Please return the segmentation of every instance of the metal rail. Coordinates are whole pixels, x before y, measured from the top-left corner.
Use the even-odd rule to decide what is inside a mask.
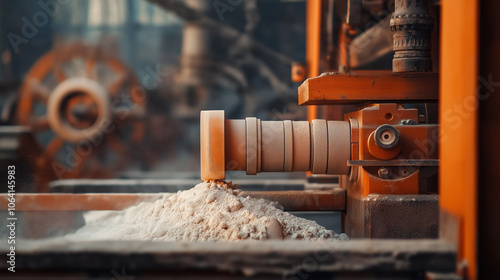
[[[122,210],[143,201],[153,201],[161,197],[166,193],[147,194],[141,193],[103,193],[69,194],[65,193],[49,194],[18,193],[16,196],[16,211],[78,211],[101,210]],[[328,191],[242,191],[239,196],[247,196],[276,201],[283,206],[285,210],[292,211],[313,211],[317,210],[332,211],[343,211],[345,208],[345,190],[338,188]],[[8,202],[8,194],[0,194],[0,211],[7,210]]]

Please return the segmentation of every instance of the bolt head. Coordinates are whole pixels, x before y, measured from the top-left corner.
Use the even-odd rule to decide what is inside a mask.
[[[390,170],[386,167],[381,167],[378,171],[378,175],[382,178],[388,178],[390,174]]]

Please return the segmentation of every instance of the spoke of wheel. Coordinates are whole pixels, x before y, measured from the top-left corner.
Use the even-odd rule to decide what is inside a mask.
[[[88,58],[86,61],[86,70],[85,68],[86,73],[86,77],[89,78],[94,78],[96,75],[95,70],[96,72],[95,65],[96,67],[96,62],[94,58]]]
[[[60,64],[56,63],[53,67],[53,72],[56,79],[59,83],[64,82],[62,81],[66,80],[66,74],[65,74],[63,69]]]
[[[45,155],[52,160],[55,159],[56,152],[61,149],[64,143],[64,141],[60,138],[56,136],[55,136],[47,146],[45,151]]]
[[[130,76],[128,72],[129,71],[125,71],[120,74],[116,80],[108,85],[107,89],[110,94],[110,95],[115,96],[121,88],[122,88],[129,77]]]
[[[88,164],[88,160],[94,153],[95,146],[92,146],[92,150],[90,152],[86,151],[85,152],[81,151],[80,151],[78,147],[73,147],[74,153],[76,153],[74,156],[78,158],[78,162],[79,162],[73,169],[70,173],[71,178],[78,178],[82,177],[83,172],[86,168]]]
[[[49,124],[47,116],[40,116],[42,117],[37,117],[32,120],[31,123],[32,130],[35,132],[40,132],[49,129]]]
[[[33,96],[33,98],[43,103],[43,104],[47,104],[48,99],[50,94],[50,90],[43,84],[36,80],[33,80],[31,83],[31,92]]]

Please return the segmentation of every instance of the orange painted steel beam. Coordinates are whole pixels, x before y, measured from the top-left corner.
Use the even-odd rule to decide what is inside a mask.
[[[457,255],[459,264],[467,263],[467,279],[476,279],[477,259],[476,243],[477,234],[477,130],[478,113],[477,108],[478,64],[479,0],[443,0],[441,7],[441,17],[440,84],[440,141],[439,150],[441,162],[439,174],[440,204],[441,212],[448,214],[458,221],[458,250]]]
[[[307,0],[306,5],[306,51],[307,77],[315,77],[319,75],[320,44],[321,40],[321,0]],[[307,106],[307,118],[309,122],[318,117],[318,108],[315,106]]]
[[[439,78],[438,73],[394,73],[391,71],[357,71],[352,74],[336,73],[308,79],[299,87],[299,105],[355,104],[376,101],[377,103],[396,102],[436,102],[439,94]]]
[[[42,194],[26,193],[17,193],[15,196],[15,211],[68,211],[91,210],[121,210],[134,205],[142,201],[153,201],[163,196],[160,194],[139,194],[121,193],[107,194],[99,193],[77,194],[68,194],[64,193],[54,194],[46,193]],[[9,198],[7,194],[0,194],[0,210],[8,210]]]
[[[123,210],[140,202],[147,201],[153,201],[162,197],[163,194],[107,193],[69,194],[64,193],[50,194],[19,193],[15,195],[15,211],[80,211],[103,210]],[[279,202],[286,210],[303,211],[327,210],[332,211],[341,211],[345,209],[345,190],[339,188],[328,191],[242,191],[239,196],[247,196],[265,199]],[[0,211],[4,211],[8,209],[8,194],[0,194]]]

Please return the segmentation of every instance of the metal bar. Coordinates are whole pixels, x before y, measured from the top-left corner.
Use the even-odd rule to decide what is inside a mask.
[[[356,71],[353,73],[334,73],[324,74],[318,77],[307,79],[299,88],[299,105],[356,104],[370,102],[382,103],[391,102],[436,102],[439,94],[439,77],[438,73],[394,73],[391,71],[382,71]]]
[[[266,192],[262,191],[244,191],[239,194],[239,196],[248,196],[256,198],[261,198],[277,202],[284,207],[284,210],[291,211],[317,211],[321,210],[326,211],[344,211],[346,198],[344,189],[339,188],[335,188],[330,191],[272,191]]]
[[[413,160],[409,159],[411,160],[349,160],[347,164],[349,166],[438,166],[439,164],[439,160]]]
[[[52,181],[49,186],[50,188],[50,193],[165,193],[176,192],[180,190],[186,190],[191,188],[201,182],[199,179],[106,179],[84,179],[67,179]],[[245,191],[254,191],[252,190],[265,191],[298,190],[303,190],[307,181],[304,179],[243,179],[237,178],[237,182],[241,189]],[[141,175],[134,173],[135,177],[140,177]],[[235,176],[232,172],[231,176]]]
[[[79,211],[102,210],[122,210],[143,201],[153,201],[162,197],[163,193],[150,194],[110,193],[66,194],[42,194],[20,193],[15,195],[15,211]],[[269,200],[276,201],[284,207],[284,210],[291,211],[314,211],[318,210],[341,211],[345,209],[345,190],[338,188],[329,191],[242,191],[239,196],[247,196]],[[7,194],[0,194],[0,211],[8,209],[9,198]]]
[[[74,211],[97,210],[122,210],[143,201],[153,201],[161,197],[163,194],[129,194],[125,193],[119,194],[97,194],[93,193],[87,194],[47,194],[19,193],[15,195],[15,211]],[[0,194],[0,210],[8,210],[8,194]]]

